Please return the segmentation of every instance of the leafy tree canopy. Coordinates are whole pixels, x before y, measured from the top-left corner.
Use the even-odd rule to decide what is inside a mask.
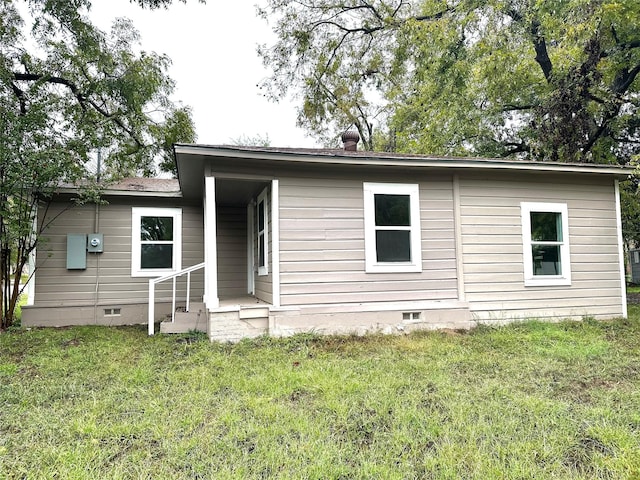
[[[60,182],[79,182],[91,176],[90,162],[98,150],[102,153],[104,178],[139,174],[150,175],[156,172],[158,163],[166,170],[173,166],[172,147],[173,142],[190,142],[196,139],[189,109],[175,104],[169,99],[175,85],[166,73],[170,62],[169,57],[142,51],[139,46],[139,35],[129,20],[117,19],[109,33],[101,31],[90,22],[87,15],[91,5],[90,0],[0,0],[0,282],[1,328],[10,326],[17,297],[20,275],[45,226],[34,227],[36,209]],[[171,0],[136,0],[142,7],[155,8],[166,7]],[[15,276],[10,290],[9,275]]]
[[[291,90],[300,96],[299,124],[328,143],[345,129],[355,125],[366,147],[420,153],[531,157],[537,160],[625,163],[640,151],[640,79],[640,31],[638,27],[640,4],[637,0],[309,0],[269,0],[258,13],[273,23],[278,39],[274,45],[260,47],[259,53],[273,74],[262,84],[266,95],[277,99]]]
[[[90,6],[88,1],[58,1],[32,0],[27,3],[5,0],[0,3],[0,106],[2,137],[9,140],[1,146],[11,155],[44,155],[59,177],[73,180],[82,175],[90,155],[101,147],[107,173],[115,176],[138,173],[151,174],[155,169],[155,162],[162,160],[166,166],[171,162],[170,145],[175,141],[190,141],[194,139],[194,130],[188,108],[174,105],[169,99],[175,85],[166,72],[171,60],[163,55],[141,51],[139,47],[139,35],[129,20],[117,19],[108,35],[92,25],[86,15]],[[140,4],[157,7],[168,3],[160,0],[140,0]]]

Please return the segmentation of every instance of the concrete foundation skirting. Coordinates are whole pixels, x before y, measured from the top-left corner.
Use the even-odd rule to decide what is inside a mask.
[[[392,310],[355,312],[307,313],[303,311],[296,313],[290,311],[284,312],[272,311],[270,334],[276,336],[286,336],[303,332],[313,332],[321,334],[351,334],[362,335],[370,333],[382,333],[386,334],[405,333],[418,330],[457,329],[471,329],[477,324],[472,320],[468,308],[441,310]]]
[[[122,304],[115,303],[95,306],[91,305],[67,306],[50,306],[46,307],[32,306],[22,306],[22,327],[58,327],[78,325],[95,325],[112,326],[121,325],[144,324],[148,322],[148,303]],[[157,322],[171,313],[171,303],[157,302],[155,306],[155,317]]]
[[[208,328],[209,338],[213,341],[226,341],[235,342],[245,338],[252,338],[265,334],[276,336],[289,336],[297,333],[310,332],[322,334],[354,334],[361,335],[369,333],[406,333],[417,330],[458,329],[471,329],[477,324],[472,319],[468,306],[460,301],[447,304],[425,306],[413,304],[399,305],[367,305],[324,308],[316,306],[312,307],[301,307],[269,308],[268,317],[261,318],[243,319],[242,308],[210,312]]]

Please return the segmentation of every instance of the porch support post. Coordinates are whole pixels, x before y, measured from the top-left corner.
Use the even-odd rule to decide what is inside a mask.
[[[280,261],[279,228],[279,183],[278,179],[273,179],[271,187],[272,200],[271,203],[272,235],[271,239],[272,243],[272,300],[273,306],[277,308],[280,307]]]
[[[217,245],[216,222],[216,206],[215,183],[215,177],[206,176],[205,181],[204,210],[204,249],[205,271],[205,289],[203,301],[208,309],[219,308],[219,303],[217,283]]]

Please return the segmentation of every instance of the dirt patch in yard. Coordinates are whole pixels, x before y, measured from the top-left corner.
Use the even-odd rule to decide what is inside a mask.
[[[640,304],[640,293],[627,293],[627,302],[630,303],[636,304]]]

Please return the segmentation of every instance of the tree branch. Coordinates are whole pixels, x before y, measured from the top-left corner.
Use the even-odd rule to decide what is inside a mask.
[[[24,95],[24,91],[19,88],[15,83],[11,82],[11,86],[14,93],[20,105],[20,114],[24,116],[24,114],[25,116],[27,111],[26,106],[26,100]]]
[[[431,21],[441,19],[445,15],[448,13],[452,12],[456,9],[454,8],[449,7],[435,14],[418,16],[412,18],[412,19],[420,22],[427,21]]]
[[[550,82],[552,74],[552,63],[549,56],[544,36],[540,31],[540,22],[535,18],[531,23],[530,31],[536,54],[535,59],[541,68],[547,82]]]
[[[122,120],[114,113],[111,113],[99,105],[89,97],[84,95],[78,88],[76,84],[66,78],[55,76],[36,74],[14,72],[13,75],[15,81],[29,81],[33,82],[38,81],[66,86],[72,93],[78,102],[83,111],[87,111],[87,105],[91,106],[104,117],[111,120],[130,136],[139,148],[143,148],[145,145],[130,128],[126,126]]]
[[[43,81],[47,83],[59,84],[67,87],[71,91],[78,101],[83,110],[86,110],[86,99],[73,82],[61,77],[27,73],[13,73],[14,80],[19,81],[31,81],[29,82]]]
[[[621,106],[620,104],[611,104],[609,109],[606,112],[600,124],[592,135],[590,135],[588,140],[582,148],[582,153],[585,154],[589,153],[597,141],[604,135],[609,131],[609,126],[611,121],[616,118],[620,110]]]
[[[611,136],[612,139],[617,142],[621,143],[625,143],[636,144],[640,145],[640,140],[636,140],[627,138],[621,138],[613,136]]]
[[[347,33],[358,33],[371,34],[392,27],[396,27],[411,20],[422,22],[434,21],[440,19],[448,13],[455,10],[449,7],[441,11],[434,14],[408,17],[400,20],[388,23],[384,23],[383,19],[374,7],[368,4],[364,5],[349,7],[345,7],[337,13],[325,19],[312,23],[310,30],[312,31],[321,26],[326,25],[331,25]],[[366,9],[372,11],[374,15],[381,23],[375,26],[369,27],[347,27],[333,20],[341,15],[358,9]],[[400,4],[391,17],[395,19],[401,5]]]
[[[503,112],[512,111],[517,111],[530,110],[537,107],[535,106],[537,105],[521,105],[505,104],[502,109]]]
[[[506,147],[511,147],[513,148],[508,148],[504,150],[503,157],[510,156],[519,153],[526,153],[530,151],[530,146],[523,142],[505,142],[504,145]]]
[[[610,56],[621,51],[629,50],[637,48],[640,48],[640,40],[635,40],[628,42],[622,43],[618,43],[616,38],[617,45],[615,47],[605,50],[600,53],[600,58],[605,58]]]
[[[638,64],[630,71],[626,68],[619,72],[614,81],[612,87],[613,92],[619,95],[620,94],[625,93],[634,81],[636,77],[640,72],[640,64]]]

